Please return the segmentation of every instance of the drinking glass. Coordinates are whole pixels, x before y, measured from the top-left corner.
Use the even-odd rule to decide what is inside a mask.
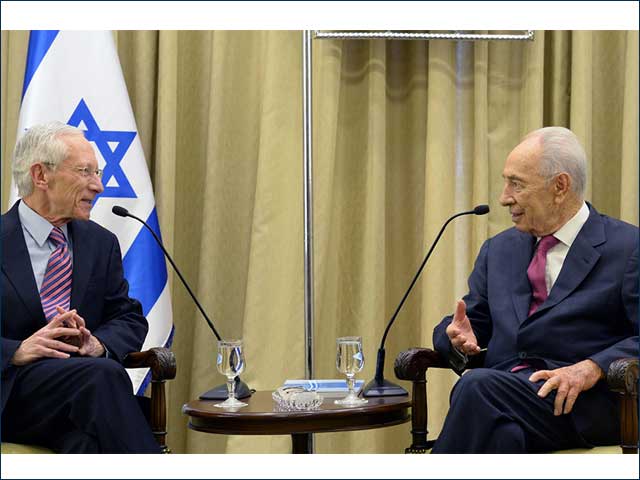
[[[249,405],[235,398],[235,379],[244,369],[245,363],[242,346],[242,340],[220,340],[218,343],[218,349],[216,366],[218,371],[227,378],[227,385],[229,394],[227,400],[214,406],[227,409],[236,409]]]
[[[349,391],[347,396],[343,399],[335,400],[336,404],[347,406],[357,406],[366,404],[369,400],[357,397],[354,386],[355,382],[355,374],[361,371],[364,365],[364,359],[362,349],[362,341],[360,336],[349,336],[347,337],[341,337],[337,338],[337,351],[336,364],[338,371],[346,375]]]

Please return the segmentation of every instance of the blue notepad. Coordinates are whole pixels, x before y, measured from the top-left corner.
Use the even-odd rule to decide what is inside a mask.
[[[306,390],[312,390],[321,393],[348,393],[348,388],[346,380],[336,379],[300,379],[298,380],[286,380],[284,384],[285,387],[294,386],[298,386],[303,388]],[[364,385],[364,380],[355,380],[355,390],[358,394]]]

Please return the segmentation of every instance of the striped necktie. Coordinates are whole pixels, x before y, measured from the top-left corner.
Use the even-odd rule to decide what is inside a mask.
[[[59,306],[69,311],[70,305],[72,274],[72,270],[71,259],[68,248],[67,242],[62,231],[59,227],[54,227],[51,232],[48,238],[53,244],[55,248],[48,261],[40,293],[42,305],[45,316],[47,322],[51,321],[57,314],[56,306]]]

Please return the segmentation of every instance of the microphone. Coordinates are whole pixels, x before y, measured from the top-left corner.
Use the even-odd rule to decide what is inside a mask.
[[[458,217],[466,215],[486,215],[490,210],[489,205],[478,205],[472,210],[458,213],[452,216],[445,222],[431,246],[422,263],[415,275],[409,287],[405,293],[390,320],[384,332],[377,355],[376,371],[374,379],[367,383],[363,391],[363,396],[368,397],[374,397],[400,395],[406,395],[409,393],[402,387],[384,379],[384,371],[385,351],[384,346],[387,335],[390,329],[409,294],[414,286],[440,238],[448,224],[453,220]]]
[[[160,239],[149,225],[144,221],[131,213],[125,208],[117,205],[112,207],[112,213],[121,217],[130,217],[140,222],[148,229],[170,263],[184,286],[215,336],[217,340],[221,340],[220,336],[198,300],[169,254],[163,245]],[[228,390],[226,384],[222,384],[200,395],[200,399],[207,400],[228,399]],[[236,386],[235,390],[236,398],[245,398],[251,396],[252,392],[246,384],[240,380],[238,375],[235,380]]]
[[[490,209],[488,205],[477,205],[472,212],[466,212],[456,215],[464,215],[468,213],[472,213],[476,215],[484,215],[488,213],[489,213]],[[451,217],[454,218],[456,217]]]

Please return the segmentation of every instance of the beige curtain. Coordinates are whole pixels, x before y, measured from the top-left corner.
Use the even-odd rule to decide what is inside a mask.
[[[601,212],[638,224],[638,31],[538,31],[534,42],[365,41],[314,40],[314,74],[315,357],[317,378],[335,378],[335,337],[350,334],[362,335],[367,363],[360,378],[372,379],[378,344],[386,324],[443,221],[454,212],[487,202],[492,210],[489,216],[459,219],[447,231],[387,339],[386,378],[393,379],[393,361],[398,352],[411,346],[430,346],[433,327],[451,310],[455,299],[465,293],[467,277],[482,241],[511,224],[497,200],[502,187],[501,170],[508,153],[529,130],[550,124],[571,127],[583,141],[589,157],[591,176],[587,197]],[[224,336],[244,338],[248,366],[243,378],[255,390],[274,390],[284,379],[304,377],[301,32],[291,31],[129,31],[116,33],[119,54],[155,190],[164,241]],[[169,384],[169,444],[176,453],[288,453],[289,436],[255,437],[211,435],[189,431],[180,406],[223,379],[214,369],[215,340],[178,280],[172,278],[172,296],[176,333],[173,348],[178,360],[178,377]],[[2,31],[2,203],[5,210],[29,32]],[[315,435],[317,453],[401,453],[410,441],[409,424],[384,429]],[[433,437],[439,432],[447,410],[449,390],[456,377],[451,372],[435,371],[429,374],[429,428]]]

